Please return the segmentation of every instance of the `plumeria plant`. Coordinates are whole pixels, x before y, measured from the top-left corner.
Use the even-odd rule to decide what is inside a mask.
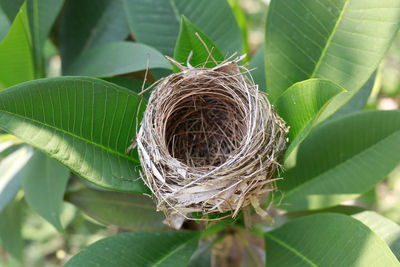
[[[116,229],[113,235],[94,242],[80,251],[71,251],[66,248],[60,262],[69,266],[398,266],[400,257],[400,226],[371,209],[358,206],[356,199],[375,188],[400,163],[400,111],[363,110],[374,85],[377,68],[397,35],[400,24],[400,0],[271,0],[267,7],[264,42],[254,54],[249,48],[246,18],[237,0],[0,0],[0,247],[0,257],[6,266],[30,266],[24,248],[29,242],[21,231],[28,206],[61,233],[72,226],[63,214],[63,203],[70,202],[91,221]],[[241,150],[244,141],[248,150]]]

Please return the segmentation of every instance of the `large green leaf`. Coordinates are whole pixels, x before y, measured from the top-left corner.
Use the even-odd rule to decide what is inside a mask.
[[[142,90],[143,84],[143,80],[141,80],[133,78],[117,76],[118,77],[111,77],[105,78],[103,79],[107,81],[126,88],[131,90],[136,93],[140,93]],[[152,90],[147,90],[143,95],[144,99],[148,100]],[[150,85],[151,84],[145,83],[145,89],[149,87]]]
[[[257,84],[260,91],[266,92],[265,72],[264,61],[264,46],[261,46],[253,56],[251,59],[250,64],[248,68],[251,70],[251,74],[254,80],[255,84]]]
[[[353,95],[349,101],[338,110],[330,117],[327,119],[334,119],[344,115],[356,112],[363,110],[365,106],[372,91],[375,82],[376,72],[374,72],[365,84]],[[320,118],[323,120],[327,117],[323,118]]]
[[[28,15],[30,32],[32,40],[33,57],[34,57],[36,79],[44,76],[43,61],[43,56],[42,52],[45,41],[50,30],[63,4],[64,0],[27,0],[27,13]]]
[[[156,207],[153,202],[149,197],[141,195],[107,191],[103,191],[86,188],[84,189],[66,194],[66,200],[72,203],[89,216],[102,223],[107,225],[112,224],[124,229],[128,229],[137,231],[144,230],[160,230],[167,227],[163,224],[164,216],[161,212],[156,212]]]
[[[329,80],[311,79],[302,82],[296,83],[288,89],[279,97],[275,103],[275,106],[278,113],[287,123],[290,127],[289,136],[289,145],[285,155],[289,155],[297,145],[301,143],[316,124],[316,122],[319,116],[335,95],[344,91],[344,89]]]
[[[0,128],[11,133],[54,158],[82,177],[102,187],[121,191],[142,192],[146,190],[142,181],[127,180],[138,178],[138,172],[135,168],[139,165],[136,152],[126,153],[126,149],[131,143],[131,138],[136,134],[137,114],[140,97],[132,91],[98,79],[81,77],[60,77],[32,81],[0,91]],[[141,113],[145,107],[144,100],[138,116],[141,120]]]
[[[21,198],[18,194],[17,197],[7,205],[5,209],[0,212],[0,238],[2,242],[2,246],[9,252],[11,256],[21,262],[23,257],[23,246],[24,246],[22,237],[21,232],[23,216],[22,196]]]
[[[399,261],[400,259],[400,226],[394,222],[382,216],[375,212],[371,211],[364,211],[359,213],[352,215],[352,217],[360,221],[369,227],[373,231],[381,237],[388,245]]]
[[[0,43],[7,34],[10,27],[10,23],[6,15],[0,5]]]
[[[383,266],[387,267],[392,266],[399,266],[399,263],[389,248],[382,239],[367,227],[357,220],[345,215],[330,213],[325,213],[302,217],[289,222],[273,231],[265,233],[266,251],[266,265],[271,267],[276,266]]]
[[[44,249],[46,252],[42,251],[40,256],[55,252],[54,250],[48,251],[50,250],[45,249],[49,244],[54,244],[52,240],[57,239],[62,236],[68,236],[71,232],[72,229],[77,229],[76,233],[82,237],[80,245],[90,241],[93,235],[87,233],[93,233],[97,230],[104,229],[104,227],[92,224],[92,222],[86,223],[82,217],[78,216],[78,211],[76,207],[69,203],[65,202],[64,201],[60,218],[62,226],[67,230],[60,234],[53,226],[42,219],[32,210],[25,206],[24,223],[22,230],[22,235],[24,239],[34,243],[34,245]],[[59,249],[59,246],[54,249]],[[41,243],[44,246],[40,246]]]
[[[212,57],[218,62],[224,61],[224,56],[216,45],[203,32],[189,21],[186,17],[182,16],[180,30],[176,44],[174,52],[174,59],[185,66],[189,56],[192,50],[193,52],[189,64],[196,67],[202,66],[207,62],[204,67],[210,68],[215,67],[217,64],[213,62],[209,55],[210,50]],[[178,72],[179,70],[174,65],[174,71]],[[202,40],[202,41],[196,36],[196,32]],[[202,42],[203,41],[207,47],[207,49]]]
[[[34,73],[33,60],[31,51],[30,38],[27,19],[26,10],[25,6],[23,6],[14,21],[7,35],[0,44],[0,89],[2,89],[34,78]]]
[[[163,56],[160,52],[148,46],[131,42],[110,42],[99,45],[89,49],[80,57],[79,57],[65,69],[65,75],[79,75],[103,77],[129,73],[147,69],[147,58],[149,62],[148,68],[162,68],[171,69],[171,65]]]
[[[272,0],[268,12],[265,39],[265,62],[267,87],[271,97],[274,100],[293,83],[311,78],[322,78],[332,80],[351,92],[357,91],[369,78],[388,49],[397,32],[400,22],[400,2],[391,0],[322,0],[318,1],[310,0]]]
[[[343,204],[345,205],[338,205],[336,206],[323,209],[315,210],[297,211],[291,212],[287,212],[280,216],[273,218],[275,219],[274,226],[275,228],[280,226],[287,222],[297,218],[316,214],[327,213],[337,213],[347,215],[352,215],[365,211],[365,208],[364,208],[357,206],[351,206],[347,205]]]
[[[373,73],[369,79],[359,90],[353,91],[349,91],[340,94],[335,97],[325,109],[318,119],[317,123],[322,122],[328,119],[332,119],[340,117],[344,115],[360,111],[363,109],[367,101],[372,90],[374,81],[375,73]]]
[[[66,263],[65,267],[74,266],[97,266],[120,267],[139,266],[143,267],[150,266],[168,266],[175,267],[186,266],[198,245],[198,234],[193,232],[137,232],[135,233],[125,233],[113,236],[99,241],[83,250]]]
[[[5,158],[0,162],[0,212],[4,209],[9,202],[14,198],[20,187],[20,175],[21,170],[32,155],[32,151],[25,146],[19,149],[11,154]]]
[[[294,167],[290,168],[283,174],[284,179],[277,182],[278,188],[284,193],[281,208],[291,210],[319,209],[336,205],[344,201],[354,198],[370,189],[385,177],[400,161],[400,111],[368,111],[348,115],[328,122],[316,128],[299,147],[297,154],[297,160]]]
[[[0,159],[5,159],[3,158],[9,155],[9,152],[13,152],[15,150],[7,150],[10,148],[16,145],[18,145],[23,143],[23,141],[10,134],[5,133],[1,133],[3,134],[0,134]]]
[[[192,256],[187,266],[190,267],[210,267],[211,265],[211,252],[212,242],[204,241],[200,241],[197,249]]]
[[[65,9],[61,20],[60,29],[60,48],[63,72],[67,66],[76,59],[83,55],[88,49],[96,45],[108,42],[124,40],[129,35],[129,29],[124,12],[122,0],[65,0]]]
[[[243,61],[243,63],[246,63],[250,57],[250,52],[248,36],[248,32],[249,24],[247,20],[246,15],[240,5],[240,4],[239,0],[227,0],[230,5],[239,27],[242,35],[243,50],[243,54],[246,54],[247,56]]]
[[[42,152],[36,151],[27,163],[20,173],[22,188],[25,194],[25,198],[29,206],[50,223],[59,231],[62,231],[62,226],[60,220],[61,211],[63,202],[63,198],[70,172],[69,170],[59,163],[43,154]]]
[[[12,22],[16,16],[24,2],[24,0],[0,0],[0,7],[6,15],[9,21]]]
[[[139,0],[124,0],[126,13],[130,27],[136,40],[156,48],[164,54],[169,56],[173,56],[175,44],[179,31],[179,24],[181,15],[184,15],[214,41],[225,55],[230,55],[235,52],[242,53],[242,46],[241,33],[231,9],[226,0],[201,0],[171,0],[167,1],[163,0],[149,0],[145,1]]]

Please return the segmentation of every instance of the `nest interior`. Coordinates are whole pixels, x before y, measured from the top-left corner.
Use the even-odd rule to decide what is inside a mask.
[[[237,150],[246,133],[245,112],[243,106],[236,102],[234,97],[240,98],[244,96],[232,96],[226,88],[221,88],[212,76],[208,81],[199,81],[196,79],[189,83],[179,84],[175,91],[180,93],[173,95],[171,100],[176,103],[173,108],[175,111],[166,118],[165,141],[170,154],[175,158],[190,167],[207,168],[219,166]]]
[[[175,213],[185,216],[191,212],[214,213],[231,211],[231,215],[235,216],[240,209],[252,203],[258,203],[258,198],[272,189],[270,185],[282,151],[285,147],[287,130],[284,122],[276,113],[264,93],[260,92],[250,76],[243,74],[236,61],[224,63],[212,69],[190,68],[165,78],[156,85],[150,97],[137,138],[138,149],[143,171],[143,179],[156,198],[158,209],[164,211],[167,217]]]

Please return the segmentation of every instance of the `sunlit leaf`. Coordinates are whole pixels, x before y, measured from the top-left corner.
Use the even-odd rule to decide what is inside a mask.
[[[67,262],[66,267],[73,266],[164,266],[183,267],[187,265],[191,257],[198,245],[198,234],[193,232],[137,232],[135,233],[125,233],[106,238],[95,243],[80,252]]]
[[[174,54],[174,59],[186,66],[186,61],[187,61],[191,52],[193,52],[189,64],[193,66],[198,67],[204,65],[208,68],[216,67],[214,66],[218,65],[210,58],[210,52],[214,59],[218,62],[224,61],[224,57],[220,50],[215,45],[201,30],[194,25],[186,18],[183,15],[181,21],[181,26],[177,42],[176,43]],[[175,66],[174,68],[175,72],[179,71]],[[197,33],[200,37],[200,38],[196,35]],[[206,48],[204,44],[207,46]],[[204,43],[203,45],[202,40]]]
[[[400,259],[400,226],[394,222],[373,211],[364,211],[359,213],[352,215],[352,217],[360,221],[370,228],[373,231],[381,237],[388,245],[399,261]]]
[[[289,155],[294,148],[303,141],[310,131],[315,126],[319,116],[335,95],[344,91],[344,89],[332,82],[327,80],[315,79],[311,79],[303,82],[296,83],[288,89],[279,97],[275,103],[275,106],[278,113],[290,127],[289,132],[289,145],[285,155]]]
[[[294,167],[290,167],[283,175],[284,179],[277,182],[277,186],[284,194],[280,208],[291,210],[319,209],[334,206],[344,201],[353,199],[369,190],[388,175],[390,171],[400,163],[400,111],[369,111],[367,112],[355,113],[335,119],[315,128],[299,147]]]
[[[317,1],[311,0],[296,1],[288,0],[272,0],[268,12],[266,25],[265,44],[265,61],[267,86],[271,99],[275,100],[280,94],[294,83],[311,78],[322,78],[331,80],[353,93],[359,90],[375,70],[395,37],[399,27],[400,15],[400,2],[389,0],[321,0]],[[349,94],[336,99],[341,102],[349,99],[353,94]]]
[[[99,186],[120,191],[133,192],[143,192],[147,190],[141,180],[136,180],[139,175],[136,168],[140,165],[135,150],[127,154],[126,151],[136,133],[137,118],[140,120],[145,106],[145,101],[132,91],[107,82],[93,78],[75,77],[61,77],[37,80],[15,86],[0,92],[0,128],[11,133],[65,165],[80,176]],[[138,109],[140,102],[142,106]]]
[[[5,208],[10,201],[14,198],[20,187],[21,177],[20,175],[23,168],[32,155],[32,150],[25,146],[19,149],[11,154],[5,158],[0,162],[0,212]]]
[[[366,226],[357,220],[345,215],[329,213],[323,213],[299,218],[289,222],[273,231],[265,233],[266,251],[266,266],[276,266],[398,266],[399,264],[396,258],[383,240]]]
[[[7,35],[0,44],[0,89],[6,88],[13,85],[26,81],[34,79],[34,71],[33,58],[31,48],[27,17],[26,12],[26,7],[23,6],[14,21]]]

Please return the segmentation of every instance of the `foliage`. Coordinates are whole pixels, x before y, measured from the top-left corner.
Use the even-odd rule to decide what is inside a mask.
[[[47,259],[41,259],[40,264],[63,263],[69,266],[209,266],[211,261],[222,261],[218,255],[243,255],[241,264],[261,264],[264,254],[267,266],[353,266],[357,265],[398,266],[400,226],[364,205],[365,211],[359,212],[359,207],[343,209],[342,203],[376,202],[375,189],[400,162],[400,111],[364,110],[368,98],[376,100],[382,75],[379,65],[397,35],[400,24],[400,2],[389,0],[272,0],[269,5],[265,28],[265,39],[258,49],[249,48],[248,23],[238,1],[216,0],[102,0],[98,1],[56,0],[0,0],[0,149],[0,261],[2,266],[28,265],[32,244],[51,244],[65,236],[66,242],[79,243],[79,248],[91,244],[81,251],[69,250],[70,244],[48,249]],[[284,179],[276,181],[278,191],[262,205],[274,204],[271,214],[276,223],[272,225],[260,220],[251,208],[241,212],[237,219],[223,219],[217,222],[184,224],[185,231],[166,231],[162,216],[148,197],[149,191],[140,179],[141,171],[136,149],[126,153],[138,130],[149,92],[141,95],[142,86],[177,71],[163,55],[171,56],[182,65],[201,66],[209,56],[208,48],[219,63],[234,53],[257,51],[248,55],[249,68],[258,67],[252,73],[260,91],[267,92],[278,113],[290,126],[289,140],[281,170],[275,175]],[[61,59],[61,77],[45,78],[50,66]],[[38,227],[33,212],[51,224]],[[93,238],[75,241],[74,231]],[[384,83],[383,88],[393,96],[397,89]],[[244,226],[250,221],[256,221],[249,230]],[[234,249],[236,242],[241,250],[238,254]],[[210,60],[206,67],[216,66]]]

